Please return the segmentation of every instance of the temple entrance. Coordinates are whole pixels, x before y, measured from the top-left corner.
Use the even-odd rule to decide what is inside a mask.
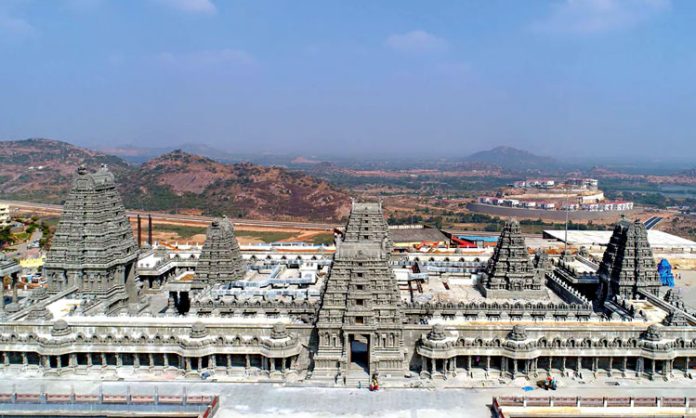
[[[350,347],[350,366],[351,370],[363,370],[364,372],[369,374],[369,353],[370,349],[369,344],[369,336],[365,335],[352,335],[349,337]]]

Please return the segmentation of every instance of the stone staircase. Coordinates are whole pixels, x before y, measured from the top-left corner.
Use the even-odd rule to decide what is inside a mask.
[[[348,371],[346,378],[346,387],[353,388],[360,387],[364,388],[368,388],[370,383],[370,377],[367,371],[366,371],[361,367],[355,364],[351,364]]]

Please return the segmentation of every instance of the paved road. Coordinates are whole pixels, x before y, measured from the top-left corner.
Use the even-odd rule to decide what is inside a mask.
[[[248,225],[266,227],[295,228],[300,229],[325,230],[331,230],[339,225],[332,224],[303,222],[281,221],[256,220],[237,218],[229,218],[232,222],[238,225]],[[176,222],[199,223],[205,225],[211,222],[214,218],[205,216],[168,214],[152,212],[130,210],[126,212],[129,217],[135,217],[139,214],[146,219],[149,213],[155,221]],[[14,208],[22,210],[35,210],[50,213],[58,214],[62,212],[62,206],[58,205],[40,203],[16,201],[0,201],[0,203],[9,205]]]
[[[14,385],[19,392],[37,393],[44,384],[47,391],[57,393],[69,393],[72,386],[76,393],[98,393],[101,384],[105,394],[125,394],[129,385],[133,394],[152,394],[157,386],[159,394],[181,394],[185,387],[189,394],[220,394],[221,401],[220,417],[258,418],[361,417],[407,418],[428,417],[491,417],[488,406],[493,396],[516,395],[545,396],[549,395],[566,396],[696,396],[696,388],[692,381],[668,382],[648,382],[617,387],[599,383],[582,385],[573,382],[571,387],[564,387],[555,392],[537,390],[525,393],[517,386],[463,389],[388,389],[373,393],[366,390],[307,387],[286,387],[281,385],[195,382],[187,381],[153,382],[109,382],[63,379],[4,379],[0,384],[0,392],[8,392]]]
[[[659,223],[663,220],[663,218],[658,216],[653,216],[643,222],[647,230],[649,230],[653,228]]]

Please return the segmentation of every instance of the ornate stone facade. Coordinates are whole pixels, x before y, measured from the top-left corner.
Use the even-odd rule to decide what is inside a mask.
[[[646,227],[638,219],[634,222],[622,219],[615,227],[599,268],[598,273],[601,281],[600,300],[608,300],[617,296],[628,299],[638,298],[638,290],[644,290],[656,295],[661,285],[657,268],[647,237]]]
[[[138,304],[135,266],[139,251],[114,180],[113,174],[104,166],[99,170],[91,174],[83,167],[79,168],[71,190],[65,202],[62,215],[51,244],[44,267],[44,273],[48,280],[48,289],[50,293],[60,293],[75,286],[83,298],[114,298],[114,304],[126,298],[129,305],[133,308]]]
[[[529,256],[524,238],[521,233],[519,222],[513,219],[506,223],[480,282],[480,288],[484,296],[491,298],[520,299],[548,299],[548,295],[544,287],[545,280],[543,270],[546,266],[542,263],[539,270],[535,268]]]
[[[333,380],[340,378],[347,382],[353,375],[373,375],[377,373],[386,378],[402,377],[404,373],[403,316],[399,291],[390,263],[391,243],[388,236],[388,229],[379,203],[354,203],[346,228],[345,237],[338,244],[333,266],[322,300],[317,327],[319,338],[318,352],[315,358],[315,377]],[[353,366],[356,346],[363,346],[367,353],[367,360],[360,371],[360,366]]]
[[[230,221],[225,217],[213,221],[207,230],[206,239],[196,266],[196,277],[195,281],[199,288],[207,285],[219,283],[225,283],[242,279],[246,271],[246,267],[243,261],[238,242],[235,236],[234,228]]]

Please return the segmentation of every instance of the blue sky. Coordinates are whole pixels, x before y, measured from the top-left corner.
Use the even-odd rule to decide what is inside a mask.
[[[688,162],[696,149],[696,1],[686,0],[440,0],[436,1],[316,0],[0,0],[0,138],[49,137],[92,146],[131,144],[154,147],[199,141],[234,152],[270,152],[304,154],[411,154],[458,156],[499,145],[512,145],[542,154],[578,157],[610,158],[625,154],[637,159],[656,155]]]

